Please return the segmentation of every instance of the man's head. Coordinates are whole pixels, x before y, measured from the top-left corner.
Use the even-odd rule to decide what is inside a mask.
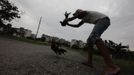
[[[84,10],[80,9],[77,9],[73,15],[75,16],[76,15],[82,12]]]
[[[79,20],[80,19],[86,16],[86,11],[85,11],[81,9],[77,9],[73,15],[74,16],[78,16]]]

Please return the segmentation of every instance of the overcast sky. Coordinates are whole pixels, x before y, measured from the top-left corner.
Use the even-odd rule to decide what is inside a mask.
[[[69,40],[73,39],[82,40],[85,42],[89,35],[94,25],[90,24],[85,24],[82,26],[78,28],[73,28],[68,26],[64,27],[61,26],[59,22],[59,21],[64,19],[64,13],[65,11],[72,12],[72,14],[75,10],[80,8],[81,9],[87,10],[98,11],[103,13],[107,15],[111,18],[111,25],[107,30],[107,31],[103,33],[102,37],[103,39],[112,40],[118,43],[122,42],[125,45],[130,45],[130,49],[133,50],[134,50],[134,27],[134,10],[133,6],[134,4],[134,0],[10,0],[12,1],[18,6],[21,14],[21,19],[17,20],[14,21],[14,25],[12,26],[19,27],[24,27],[31,30],[34,34],[36,32],[39,20],[39,19],[41,16],[43,17],[39,33],[39,36],[44,33],[45,34],[53,36],[55,36]],[[76,22],[80,20],[77,20],[72,23],[78,23]],[[72,16],[71,14],[70,16]]]

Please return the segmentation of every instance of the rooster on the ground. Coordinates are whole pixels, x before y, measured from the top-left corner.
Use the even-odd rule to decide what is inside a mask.
[[[59,43],[52,41],[51,44],[51,48],[55,53],[61,55],[66,53],[64,52],[67,52],[65,49],[61,48]]]

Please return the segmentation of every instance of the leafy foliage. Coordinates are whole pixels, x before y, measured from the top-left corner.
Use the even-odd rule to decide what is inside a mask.
[[[20,18],[19,11],[17,7],[12,4],[7,0],[0,0],[0,22],[3,23],[3,21],[9,21],[9,23],[12,19],[19,18]]]
[[[134,52],[130,51],[129,49],[129,45],[125,46],[126,45],[122,45],[122,43],[120,43],[118,44],[110,40],[105,40],[105,44],[110,51],[110,52],[114,58],[119,58],[128,59],[132,60],[134,56]]]

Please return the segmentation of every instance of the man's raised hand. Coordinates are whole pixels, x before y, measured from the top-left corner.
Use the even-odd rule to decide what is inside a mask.
[[[61,25],[62,26],[66,26],[68,23],[67,18],[68,20],[68,18],[71,13],[70,11],[68,14],[67,10],[64,15],[65,15],[65,19],[62,21],[60,21]]]

